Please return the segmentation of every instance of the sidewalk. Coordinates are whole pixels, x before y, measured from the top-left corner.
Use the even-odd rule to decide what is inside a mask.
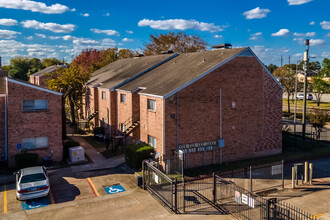
[[[84,148],[85,152],[92,161],[94,163],[81,165],[73,166],[71,168],[72,172],[90,171],[95,170],[106,169],[110,169],[118,166],[126,162],[124,156],[120,156],[111,158],[106,158],[92,146],[83,138],[78,134],[75,133],[73,129],[68,126],[67,127],[67,135],[74,140],[80,143],[80,145]]]

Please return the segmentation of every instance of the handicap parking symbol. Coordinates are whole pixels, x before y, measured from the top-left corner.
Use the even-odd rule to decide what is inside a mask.
[[[21,203],[23,212],[25,210],[29,210],[43,207],[48,206],[49,203],[50,205],[50,202],[48,198],[49,197],[45,197],[41,198],[29,200],[26,201]]]
[[[115,186],[106,187],[104,188],[108,195],[109,194],[114,194],[126,191],[123,187],[124,186],[118,185],[113,185]]]

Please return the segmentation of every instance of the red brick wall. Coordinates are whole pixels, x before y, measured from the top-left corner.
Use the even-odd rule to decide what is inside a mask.
[[[87,86],[86,89],[85,97],[83,101],[84,102],[83,113],[86,119],[88,118],[88,113],[93,114],[97,109],[98,111],[98,101],[97,88],[94,88]],[[94,126],[98,126],[98,115],[91,120],[93,122]]]
[[[222,153],[222,162],[230,161],[278,153],[281,153],[281,122],[282,90],[263,68],[254,57],[238,57],[198,80],[166,100],[165,120],[166,126],[165,130],[166,156],[170,153],[170,149],[176,150],[178,144],[194,143],[199,142],[213,141],[218,139],[220,135],[220,94],[220,87],[222,95],[222,133],[225,140],[225,146]],[[187,162],[190,167],[213,163],[213,161],[219,164],[220,152],[218,148],[213,155],[213,151],[206,151],[206,158],[203,162],[203,152],[191,153],[187,156]],[[179,115],[177,115],[177,94],[179,105]],[[175,114],[175,119],[170,118],[170,114]],[[232,102],[235,102],[236,108],[232,107]],[[177,129],[177,118],[179,118],[178,131]]]
[[[54,152],[53,158],[56,162],[62,160],[62,153],[63,149],[62,140],[62,130],[61,101],[62,97],[58,95],[10,82],[8,82],[8,159],[9,165],[12,166],[15,164],[14,156],[20,152],[16,149],[17,143],[22,143],[24,138],[41,137],[48,137],[48,148],[29,151],[34,152],[39,153],[41,161],[44,156],[49,156],[52,149]],[[48,110],[40,112],[23,112],[23,100],[35,100],[37,99],[44,99],[48,100]]]
[[[42,76],[34,77],[37,79],[38,83],[37,85],[42,86],[40,87],[48,88],[47,81],[48,81],[50,77],[46,75],[40,75]]]
[[[99,112],[98,116],[99,120],[99,125],[104,127],[106,132],[106,135],[109,135],[110,131],[109,120],[110,122],[110,91],[108,90],[102,89],[100,88],[96,91],[98,91],[98,106]],[[105,92],[106,100],[102,99],[102,92]],[[104,117],[105,120],[107,121],[104,123],[102,122]]]
[[[116,108],[117,92],[115,91],[110,91],[110,122],[112,135],[116,134],[117,128],[116,119],[117,121],[116,116],[117,118]]]
[[[161,152],[162,156],[163,154],[163,99],[161,98],[149,97],[144,95],[140,95],[140,137],[141,141],[148,143],[148,135],[150,135],[156,138],[156,152]],[[147,99],[152,99],[156,100],[156,111],[152,111],[147,109]]]

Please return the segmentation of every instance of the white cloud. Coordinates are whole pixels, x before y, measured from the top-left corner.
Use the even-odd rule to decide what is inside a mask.
[[[330,52],[323,52],[321,55],[322,57],[329,58],[330,56]]]
[[[106,14],[103,15],[105,16],[110,16],[110,13],[106,13]]]
[[[28,36],[30,37],[26,37],[27,40],[33,40],[33,36]]]
[[[126,30],[126,33],[131,34],[135,33],[134,32],[129,30]]]
[[[1,30],[0,28],[0,39],[11,39],[16,38],[17,33],[18,34],[22,34],[19,32],[8,30]]]
[[[218,38],[219,39],[224,37],[221,35],[214,35],[214,38]]]
[[[315,26],[315,22],[313,21],[312,20],[309,24],[313,26],[314,24]]]
[[[28,0],[0,0],[0,7],[12,9],[19,9],[28,10],[34,12],[39,12],[47,14],[60,14],[65,12],[69,10],[67,6],[59,4],[54,4],[48,7],[45,3]]]
[[[134,39],[125,38],[121,41],[126,42],[132,42],[133,40]]]
[[[258,6],[257,8],[244,12],[243,15],[246,16],[246,19],[258,19],[265,18],[270,11],[269,9],[260,9]]]
[[[296,57],[302,57],[304,55],[301,53],[297,53],[292,56]]]
[[[223,31],[223,29],[219,26],[213,24],[215,23],[209,23],[201,22],[194,20],[177,19],[159,20],[155,20],[143,19],[138,22],[138,26],[141,27],[149,26],[154,29],[163,30],[183,30],[192,29],[196,30],[214,32]]]
[[[288,0],[289,5],[299,5],[307,3],[312,1],[314,0]]]
[[[295,32],[293,35],[295,36],[302,37],[314,37],[315,36],[315,32],[300,33]]]
[[[324,45],[325,44],[325,40],[321,39],[310,39],[309,44],[310,42],[310,46],[317,46]]]
[[[35,33],[35,35],[42,38],[46,38],[47,36],[43,34],[41,34]]]
[[[319,24],[322,26],[322,29],[329,30],[330,30],[330,22],[328,21],[324,21]]]
[[[250,36],[249,40],[257,40],[262,36],[262,32],[256,32],[258,33],[250,34],[251,38]]]
[[[88,13],[81,13],[80,15],[84,17],[89,17],[91,15]]]
[[[58,36],[49,36],[49,39],[54,40],[60,39],[62,37]]]
[[[330,33],[329,33],[325,36],[330,37]]]
[[[278,32],[270,34],[272,35],[270,36],[285,36],[289,34],[291,32],[287,29],[280,29]]]
[[[23,24],[23,27],[27,28],[42,29],[49,30],[56,33],[66,33],[74,31],[76,26],[72,24],[64,24],[64,25],[53,23],[44,23],[34,20],[27,20],[20,23]]]
[[[0,25],[9,26],[13,26],[18,24],[18,22],[16,20],[12,19],[0,19]]]
[[[95,29],[91,29],[89,30],[95,33],[101,34],[102,33],[110,36],[111,35],[115,35],[119,36],[120,35],[119,32],[118,32],[114,30],[105,30]]]

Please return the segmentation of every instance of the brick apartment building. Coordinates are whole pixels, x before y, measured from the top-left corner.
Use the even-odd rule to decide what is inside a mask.
[[[15,165],[15,155],[21,152],[18,148],[26,149],[29,152],[38,153],[41,161],[45,156],[52,157],[54,161],[58,161],[62,160],[63,147],[62,142],[62,94],[25,82],[6,77],[0,78],[0,160],[6,161],[10,167]]]
[[[46,68],[35,73],[30,75],[29,80],[30,83],[32,84],[46,88],[48,88],[47,81],[47,80],[51,77],[45,74],[51,73],[55,73],[57,69],[62,68],[66,68],[66,65],[53,65]]]
[[[100,70],[91,80],[98,79],[97,83],[92,84],[93,92],[86,94],[86,100],[93,100],[87,108],[93,108],[103,126],[109,128],[108,136],[112,138],[119,134],[126,136],[130,135],[131,139],[144,141],[155,147],[156,152],[160,153],[161,162],[168,170],[170,166],[170,160],[174,155],[174,151],[182,150],[185,154],[186,167],[192,167],[280,153],[282,149],[281,121],[282,109],[282,88],[251,50],[250,48],[236,48],[234,49],[219,49],[210,51],[182,54],[173,54],[161,63],[155,64],[154,68],[145,69],[139,74],[131,74],[131,78],[115,82],[110,78],[106,77],[115,65],[120,66],[119,62],[130,64],[127,60],[118,61]],[[134,59],[143,63],[147,56]],[[108,102],[104,102],[109,98]]]

